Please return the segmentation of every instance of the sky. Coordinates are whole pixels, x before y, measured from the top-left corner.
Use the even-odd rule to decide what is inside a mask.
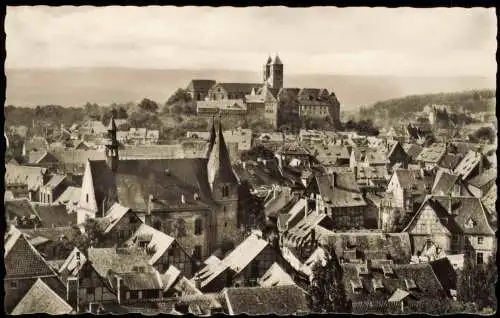
[[[5,68],[127,67],[153,69],[228,69],[250,71],[259,70],[269,54],[278,54],[285,65],[285,72],[292,74],[314,73],[361,75],[434,76],[481,76],[494,77],[496,73],[496,20],[494,8],[420,8],[351,8],[317,7],[308,8],[258,7],[239,8],[225,7],[88,7],[62,7],[33,6],[29,7],[8,7],[5,23],[7,59]]]

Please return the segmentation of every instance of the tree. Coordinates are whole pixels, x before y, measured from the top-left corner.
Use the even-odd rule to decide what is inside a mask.
[[[459,301],[475,303],[480,310],[486,308],[496,308],[497,303],[495,291],[495,286],[497,278],[497,269],[494,261],[491,256],[486,264],[474,264],[470,258],[471,257],[465,256],[464,265],[463,269],[459,272],[457,286],[457,297]]]
[[[103,241],[104,237],[104,231],[96,219],[88,218],[84,224],[84,228],[85,232],[81,233],[78,229],[78,235],[75,236],[72,242],[75,247],[82,251],[86,251],[90,247],[98,247],[101,242]]]
[[[350,312],[350,302],[347,300],[342,280],[342,271],[333,251],[333,247],[330,247],[331,252],[331,256],[324,265],[319,262],[315,263],[312,269],[312,278],[309,290],[311,308],[313,312],[322,313],[343,313]]]
[[[159,108],[157,103],[147,98],[145,98],[136,106],[140,109],[146,112],[152,113],[156,113],[158,111],[158,107]]]

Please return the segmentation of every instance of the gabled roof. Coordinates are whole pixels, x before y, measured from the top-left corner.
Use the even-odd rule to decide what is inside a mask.
[[[412,159],[416,159],[420,153],[423,149],[423,147],[417,144],[405,144],[404,147],[403,147],[406,152]]]
[[[153,266],[167,251],[171,246],[174,243],[175,239],[166,234],[162,232],[157,230],[150,226],[142,223],[139,227],[125,243],[125,246],[129,246],[133,245],[136,241],[142,237],[146,236],[150,237],[147,247],[147,249],[153,249],[154,253],[151,254],[148,263]]]
[[[469,191],[468,190],[463,183],[459,175],[450,174],[441,170],[437,173],[435,182],[432,189],[432,194],[441,195],[446,195],[453,192],[455,186],[459,186],[463,190]]]
[[[148,264],[148,255],[140,249],[136,248],[94,248],[92,247],[87,250],[88,259],[101,277],[106,278],[109,270],[112,270],[117,273],[125,273],[133,271],[134,267],[143,267],[146,271],[150,271],[154,269]]]
[[[76,276],[87,261],[87,257],[86,259],[84,252],[83,254],[79,249],[75,247],[70,254],[65,260],[63,264],[60,266],[58,271],[59,273],[64,275],[65,276]],[[79,261],[78,259],[79,256]]]
[[[492,168],[489,169],[484,171],[480,174],[469,180],[468,179],[468,184],[469,184],[475,187],[480,188],[493,181],[496,180],[497,176],[497,170]]]
[[[28,156],[28,163],[33,164],[38,164],[44,160],[48,160],[51,162],[57,162],[58,160],[56,156],[46,150],[41,150],[39,151],[31,151]]]
[[[324,201],[329,205],[336,207],[342,207],[363,206],[367,205],[363,198],[353,173],[345,173],[335,173],[331,175],[326,174],[315,177],[320,193]]]
[[[48,228],[53,226],[60,227],[65,227],[71,225],[77,224],[77,217],[76,213],[68,213],[66,207],[63,205],[49,205],[35,204],[34,207],[37,212],[39,216],[43,226]]]
[[[449,169],[453,170],[459,163],[462,159],[462,155],[460,154],[454,154],[448,153],[443,156],[438,165],[443,168]]]
[[[484,159],[482,155],[483,154],[473,151],[469,151],[465,157],[459,163],[454,170],[455,175],[456,174],[460,174],[462,177],[462,179],[466,179],[469,175],[474,169],[474,168],[478,166],[482,159],[483,161]]]
[[[423,148],[423,149],[416,158],[415,160],[424,162],[429,163],[438,163],[446,153],[446,147],[444,144],[440,144],[436,143],[437,144],[434,144],[429,147]]]
[[[74,313],[73,308],[62,298],[44,282],[39,277],[29,290],[13,310],[11,313],[12,315],[29,314],[48,314],[53,315],[70,314]]]
[[[165,292],[167,292],[174,284],[180,276],[181,273],[179,269],[172,265],[170,265],[163,275],[161,275],[163,286],[164,293]]]
[[[52,189],[60,185],[66,178],[66,176],[61,174],[53,174],[49,180],[43,187],[52,188]]]
[[[31,215],[35,216],[39,219],[40,217],[34,207],[32,203],[26,198],[18,198],[20,199],[6,200],[4,202],[4,211],[5,215],[10,219],[16,217],[18,218],[25,217],[29,218]]]
[[[399,302],[403,300],[407,297],[411,295],[408,291],[403,290],[399,288],[396,289],[396,290],[391,296],[388,300],[390,302]]]
[[[122,205],[118,203],[114,203],[106,213],[106,214],[103,219],[104,219],[108,222],[100,223],[107,226],[103,229],[105,233],[109,233],[114,227],[131,209]]]
[[[208,91],[216,82],[215,80],[199,79],[192,79],[188,85],[187,89],[193,91],[203,91],[208,92]]]
[[[256,89],[260,88],[263,84],[251,83],[216,83],[211,89],[215,87],[220,86],[227,92],[231,94],[244,94],[246,95],[251,93],[252,89]]]
[[[262,287],[227,288],[222,292],[225,297],[226,304],[230,315],[244,314],[251,315],[265,315],[269,314],[282,315],[289,315],[309,313],[310,309],[306,292],[297,286],[293,285],[286,286]]]
[[[497,192],[497,188],[496,184],[493,184],[489,189],[483,196],[481,200],[491,215],[496,217],[496,208]]]
[[[39,136],[33,136],[32,138],[25,140],[24,148],[29,152],[32,151],[37,151],[48,150],[49,148],[49,144],[46,138]]]
[[[397,178],[401,187],[412,192],[413,193],[418,194],[416,193],[422,194],[429,193],[432,187],[433,180],[432,176],[423,174],[420,170],[406,169],[395,169],[394,174]]]
[[[54,202],[56,204],[70,204],[76,205],[80,199],[81,193],[81,187],[68,186],[66,189]]]
[[[404,231],[408,231],[412,228],[419,218],[423,210],[428,206],[435,212],[441,223],[444,227],[448,229],[451,234],[476,235],[494,235],[494,231],[492,228],[480,198],[470,197],[428,196],[427,200],[425,201],[409,223]],[[449,211],[450,205],[452,210]]]
[[[118,275],[121,279],[121,284],[129,290],[163,290],[163,284],[162,279],[159,273],[155,270],[149,272],[141,273],[135,272],[119,273]]]
[[[47,171],[47,169],[42,167],[27,166],[19,165],[15,165],[8,163],[5,166],[5,174],[4,179],[6,185],[13,184],[25,184],[28,186],[28,190],[32,190],[35,191],[39,189],[39,187],[43,185],[43,177]]]
[[[208,285],[213,280],[226,270],[229,269],[237,274],[244,270],[248,265],[254,259],[268,246],[268,242],[254,234],[251,234],[223,259],[219,262],[214,262],[209,264],[204,267],[193,276],[193,279],[197,279],[201,281],[201,287]]]
[[[29,243],[27,239],[18,229],[11,227],[11,230],[6,234],[5,243],[4,263],[6,271],[6,278],[31,277],[29,278],[49,276],[56,276],[56,274],[43,258],[37,250]]]

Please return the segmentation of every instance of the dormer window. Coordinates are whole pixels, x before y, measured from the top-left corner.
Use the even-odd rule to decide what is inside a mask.
[[[405,283],[407,290],[415,290],[417,287],[415,281],[412,279],[405,279]]]
[[[229,195],[229,190],[228,186],[223,186],[222,189],[222,197],[228,197]]]
[[[473,219],[471,218],[469,218],[467,222],[465,224],[465,228],[470,229],[472,228],[476,225]]]
[[[380,290],[384,288],[384,286],[382,280],[383,279],[374,279],[376,278],[372,279],[372,283],[374,291]]]
[[[355,279],[350,281],[353,293],[361,293],[363,289],[363,287],[362,283],[360,279]]]

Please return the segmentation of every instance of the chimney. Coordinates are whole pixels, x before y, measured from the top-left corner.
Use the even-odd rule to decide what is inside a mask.
[[[69,305],[70,304],[78,313],[78,305],[79,307],[78,300],[79,282],[78,277],[68,277],[67,280],[67,297],[66,299]]]
[[[246,170],[246,163],[244,160],[242,164],[244,170],[245,168]]]
[[[451,216],[453,214],[452,205],[452,197],[450,193],[448,195],[448,212]]]
[[[181,203],[184,204],[186,203],[184,194],[181,194]]]
[[[359,167],[355,166],[353,168],[354,175],[356,180],[358,179],[358,168]]]
[[[306,201],[305,202],[305,204],[304,211],[305,209],[304,215],[306,218],[309,212],[309,202],[307,198],[306,198],[302,200]]]

